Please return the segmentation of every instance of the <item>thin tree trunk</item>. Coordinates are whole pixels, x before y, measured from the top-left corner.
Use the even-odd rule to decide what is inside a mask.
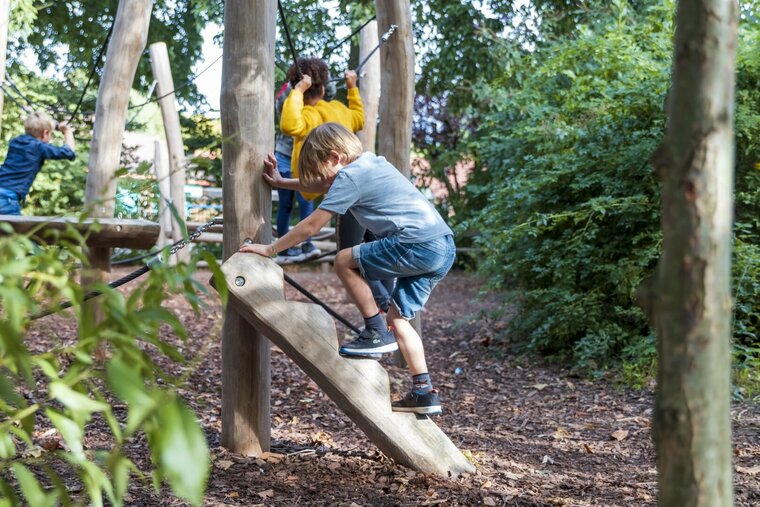
[[[0,0],[0,85],[4,82],[6,67],[6,61],[7,45],[10,5],[8,0]],[[0,131],[1,133],[2,121],[2,117],[4,106],[4,93],[0,92]]]
[[[276,10],[275,0],[228,0],[225,4],[225,33],[221,98],[221,110],[223,149],[223,166],[224,256],[225,260],[237,251],[246,238],[264,244],[271,241],[271,188],[262,180],[263,160],[274,144],[274,78]],[[270,343],[229,305],[225,311],[222,335],[222,445],[235,452],[258,455],[270,449]]]
[[[108,47],[96,105],[95,121],[90,151],[85,198],[85,204],[92,218],[110,218],[114,216],[116,186],[116,173],[119,167],[121,149],[130,91],[140,57],[145,48],[153,0],[120,0],[117,10],[114,29]],[[103,281],[110,270],[110,248],[89,248],[90,267],[83,276],[83,285],[88,286]],[[100,307],[97,298],[85,303],[82,321],[83,329],[87,329],[100,319]]]
[[[732,201],[734,150],[733,123],[735,58],[738,8],[735,0],[681,0],[678,7],[673,66],[672,86],[668,107],[668,126],[664,143],[652,160],[663,180],[662,211],[663,253],[657,268],[655,298],[651,307],[658,340],[659,366],[654,425],[659,477],[659,505],[671,507],[724,507],[732,505],[730,421],[730,357],[731,323],[730,264],[732,230]]]
[[[380,57],[377,51],[366,63],[363,71],[365,75],[361,79],[360,90],[365,116],[364,128],[356,134],[361,140],[365,151],[375,152],[380,91],[381,78]],[[363,61],[379,43],[377,21],[372,21],[360,31],[359,61]]]

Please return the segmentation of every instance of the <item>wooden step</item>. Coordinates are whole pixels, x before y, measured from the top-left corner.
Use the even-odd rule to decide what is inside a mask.
[[[235,253],[222,266],[230,296],[230,302],[247,321],[288,355],[335,402],[383,453],[398,463],[418,471],[447,477],[474,472],[474,467],[428,416],[391,412],[389,378],[384,368],[376,361],[368,359],[345,359],[338,354],[339,343],[334,321],[324,309],[314,304],[284,300],[282,268],[270,259],[247,253]]]

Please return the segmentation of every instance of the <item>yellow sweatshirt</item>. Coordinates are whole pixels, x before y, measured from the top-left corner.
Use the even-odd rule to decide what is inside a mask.
[[[333,122],[341,124],[353,132],[361,130],[364,125],[364,112],[358,86],[347,90],[348,108],[338,100],[328,101],[321,100],[314,106],[305,106],[302,92],[296,89],[292,90],[283,105],[280,122],[281,133],[294,137],[294,143],[291,158],[291,170],[294,178],[298,177],[298,163],[300,152],[304,139],[311,130],[324,123]],[[304,197],[310,201],[322,194],[305,194]]]

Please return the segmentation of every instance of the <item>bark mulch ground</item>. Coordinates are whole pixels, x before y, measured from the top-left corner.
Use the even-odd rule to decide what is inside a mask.
[[[181,346],[189,357],[201,352],[205,357],[194,369],[182,395],[196,412],[207,435],[213,462],[204,504],[210,506],[402,506],[431,505],[456,506],[647,506],[656,504],[656,467],[651,435],[652,390],[634,391],[606,378],[589,380],[552,365],[538,364],[509,354],[493,339],[505,323],[491,320],[480,311],[496,306],[495,299],[476,299],[482,280],[464,273],[452,273],[438,286],[422,318],[431,377],[442,395],[444,414],[433,419],[476,466],[478,472],[450,480],[418,473],[387,460],[319,388],[276,347],[272,355],[272,436],[270,453],[258,458],[231,453],[220,446],[221,416],[221,309],[212,289],[205,312],[197,317],[178,296],[166,305],[181,314],[191,337]],[[736,506],[760,506],[760,402],[735,403],[732,411]],[[290,271],[292,277],[354,323],[361,321],[332,273]],[[170,506],[186,504],[166,491],[156,494],[150,485],[134,481],[130,488],[127,505]],[[54,328],[59,338],[66,333],[77,335],[69,317],[57,315],[38,321],[29,337],[30,341]],[[408,374],[384,358],[381,363],[389,370],[392,392],[399,397],[409,388]],[[149,452],[145,442],[135,442],[133,457],[143,470],[149,470]],[[108,438],[95,427],[86,444],[101,447]],[[286,287],[287,298],[306,300],[293,289]],[[346,335],[347,329],[338,324],[339,335]],[[187,366],[168,366],[178,373]],[[114,272],[114,278],[130,271]]]

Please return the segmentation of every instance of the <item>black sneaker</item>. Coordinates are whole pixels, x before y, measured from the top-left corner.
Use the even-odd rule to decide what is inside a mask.
[[[404,399],[392,402],[392,411],[397,412],[411,412],[419,414],[440,414],[442,410],[437,390],[433,389],[430,392],[423,394],[416,393],[412,390]]]
[[[344,356],[367,357],[377,358],[381,353],[392,352],[398,350],[398,345],[393,334],[389,331],[385,331],[369,328],[365,328],[354,341],[348,343],[340,347],[339,354]]]

